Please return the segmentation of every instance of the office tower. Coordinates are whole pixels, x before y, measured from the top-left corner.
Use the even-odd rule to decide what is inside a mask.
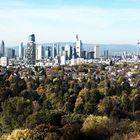
[[[19,46],[19,58],[23,59],[24,55],[24,51],[23,42],[21,42]]]
[[[58,44],[56,44],[57,52],[57,56],[58,56],[62,55],[60,53],[60,45]]]
[[[35,36],[36,35],[32,34],[30,36],[29,34],[28,41],[29,42],[35,42]]]
[[[51,57],[51,48],[52,47],[48,46],[45,48],[45,52],[44,56],[47,60],[48,59]]]
[[[80,59],[81,55],[82,47],[82,43],[78,36],[78,33],[76,36],[76,53],[77,57],[79,57]]]
[[[60,51],[62,57],[63,54],[64,56],[65,48],[64,46],[63,46],[61,46],[61,53]]]
[[[28,40],[27,46],[26,53],[27,64],[30,65],[35,65],[36,55],[36,48],[35,39],[35,35],[33,34],[31,35],[29,35]]]
[[[86,51],[82,51],[81,54],[81,58],[82,58],[86,59],[87,57],[86,53],[87,55],[87,52]]]
[[[3,40],[2,39],[1,46],[1,53],[0,51],[1,55],[0,56],[3,57],[5,56],[5,44]]]
[[[44,49],[43,51],[44,47],[41,45],[39,45],[36,50],[36,60],[43,60],[44,58]]]
[[[55,58],[57,55],[57,44],[53,44],[52,49],[52,58]]]
[[[77,58],[76,49],[77,48],[73,48],[72,53],[72,57],[73,59]]]
[[[108,51],[108,50],[104,50],[104,58],[108,59],[108,54],[109,56]]]
[[[65,50],[66,60],[70,59],[69,60],[72,58],[72,46],[71,46],[67,44],[66,43],[65,48],[64,52]]]
[[[11,48],[7,48],[7,57],[10,59],[15,58],[15,50]]]
[[[87,59],[94,59],[94,51],[90,51],[92,52],[88,52],[87,55]]]
[[[100,58],[100,46],[96,45],[95,44],[94,51],[94,57],[95,59]]]

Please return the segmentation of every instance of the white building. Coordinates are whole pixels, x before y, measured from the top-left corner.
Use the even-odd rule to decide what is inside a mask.
[[[94,51],[94,57],[95,59],[100,58],[100,46],[96,45],[95,44]]]
[[[0,65],[4,67],[8,66],[8,58],[6,57],[1,57],[0,61]]]
[[[38,46],[38,48],[36,50],[36,60],[42,60],[44,58],[43,51],[43,46],[42,45]]]
[[[60,60],[61,64],[60,62],[61,65],[66,65],[66,56],[64,55],[60,57],[62,58]]]
[[[79,57],[80,59],[81,55],[82,48],[82,44],[81,39],[80,41],[78,35],[76,35],[76,53],[77,57]]]
[[[24,50],[23,43],[22,41],[20,45],[19,43],[19,58],[23,58],[24,56]]]

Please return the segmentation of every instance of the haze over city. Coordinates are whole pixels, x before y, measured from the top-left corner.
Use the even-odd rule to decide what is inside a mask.
[[[36,34],[36,42],[39,43],[51,42],[62,41],[75,41],[74,35],[78,33],[83,41],[88,43],[103,44],[101,43],[107,44],[111,43],[116,44],[135,44],[140,37],[140,30],[139,26],[140,20],[140,0],[110,0],[106,1],[102,0],[88,0],[84,1],[76,0],[78,1],[70,0],[51,0],[53,1],[39,0],[34,1],[32,0],[6,0],[0,2],[0,36],[5,42],[6,46],[12,46],[17,45],[21,42],[27,42],[27,36],[32,33]]]

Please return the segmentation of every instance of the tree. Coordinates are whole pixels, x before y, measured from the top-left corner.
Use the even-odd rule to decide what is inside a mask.
[[[108,126],[110,123],[110,122],[109,118],[104,116],[105,117],[97,116],[89,115],[85,120],[81,129],[81,132],[88,136],[89,136],[93,139],[98,139],[103,140],[108,138],[109,137],[109,133]]]
[[[21,97],[25,97],[23,98],[28,99],[32,101],[37,100],[38,101],[39,100],[41,96],[34,90],[31,89],[31,90],[26,89],[22,91],[19,96]]]
[[[23,126],[27,116],[31,114],[32,112],[32,102],[29,100],[27,100],[22,97],[12,97],[14,98],[9,98],[7,101],[3,102],[2,103],[1,108],[2,106],[2,111],[0,117],[0,125],[3,133],[4,132],[8,132],[12,131],[12,130]]]
[[[121,114],[121,110],[119,104],[120,106],[120,98],[116,96],[111,96],[113,97],[106,97],[102,99],[98,105],[98,109],[99,113],[102,113],[100,114],[111,116],[116,118],[120,118]]]
[[[78,113],[80,113],[78,114],[83,113],[84,106],[84,102],[82,98],[83,97],[78,97],[76,100],[75,105],[74,112]]]
[[[46,113],[42,111],[37,111],[39,112],[35,112],[27,117],[26,120],[25,125],[26,127],[31,129],[36,127],[38,125],[47,123],[46,122]]]

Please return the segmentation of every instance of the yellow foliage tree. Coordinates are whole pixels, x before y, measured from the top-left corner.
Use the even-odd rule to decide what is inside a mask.
[[[110,121],[108,117],[105,116],[101,117],[103,116],[99,116],[89,115],[85,120],[81,129],[82,132],[85,133],[91,132],[93,130],[94,132],[95,129],[99,129],[101,127],[105,127]]]
[[[4,135],[0,137],[0,140],[22,140],[27,139],[27,138],[29,134],[29,130],[27,129],[17,129],[13,130],[11,134]]]

